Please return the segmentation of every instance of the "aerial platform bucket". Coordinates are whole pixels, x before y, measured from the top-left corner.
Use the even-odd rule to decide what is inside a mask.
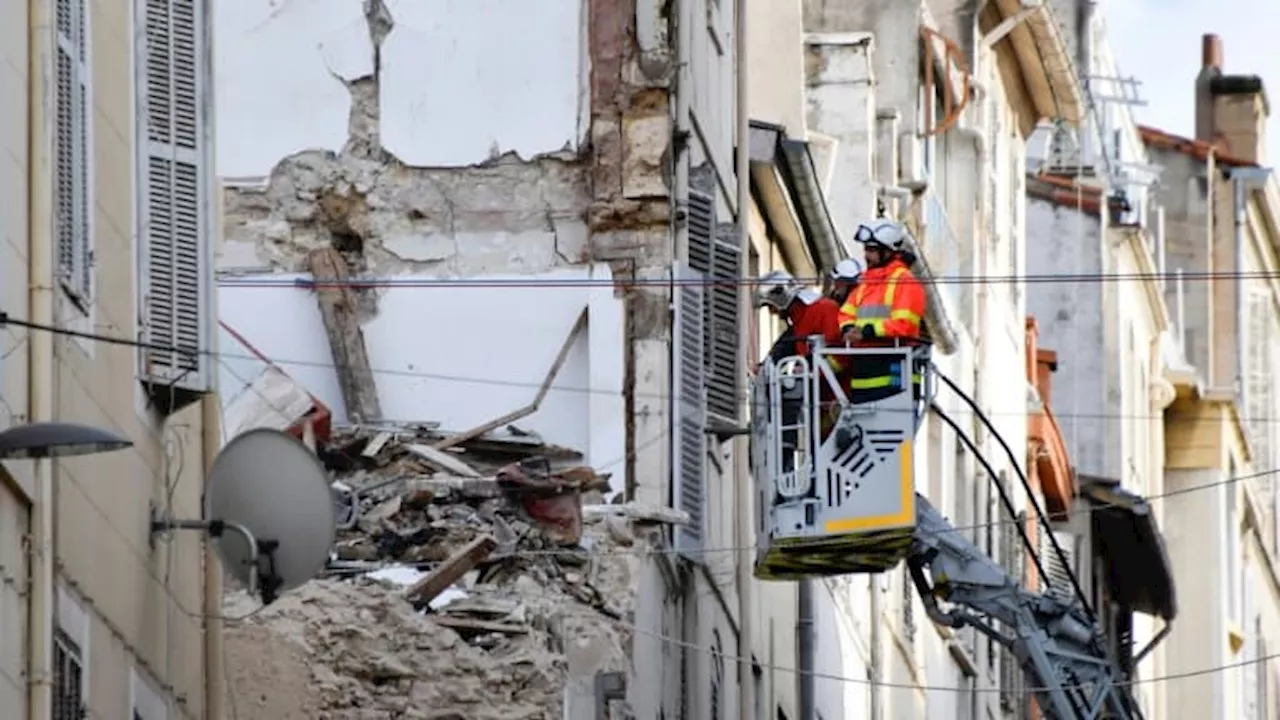
[[[764,362],[751,388],[753,472],[757,497],[757,557],[754,575],[762,579],[787,580],[808,577],[885,571],[897,565],[910,549],[916,521],[914,474],[914,438],[927,401],[928,378],[913,388],[911,377],[923,367],[928,349],[905,347],[867,348],[825,348],[816,342],[809,356]],[[896,378],[885,387],[852,390],[834,368],[872,362]]]

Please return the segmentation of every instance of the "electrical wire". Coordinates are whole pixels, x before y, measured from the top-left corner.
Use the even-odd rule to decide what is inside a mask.
[[[79,336],[86,339],[136,347],[146,347],[153,344],[145,343],[123,338],[112,338],[108,336],[101,336],[91,333],[81,333],[63,329],[36,325],[31,323],[14,322],[6,316],[2,319],[12,324],[22,325],[30,329],[45,330],[59,334]],[[163,585],[169,598],[180,611],[189,616],[202,618],[206,617],[203,613],[188,611],[173,594],[166,581]],[[927,687],[911,684],[903,684],[902,687],[918,690],[950,690],[966,692],[971,692],[973,688],[957,688]],[[237,617],[224,617],[220,619],[231,622],[242,622],[261,611],[268,606],[262,606],[243,616]],[[119,528],[115,526],[113,521],[104,513],[96,505],[86,493],[85,498],[91,503],[100,514],[104,520],[118,532],[120,532]],[[1181,676],[1191,676],[1219,670],[1230,666],[1222,666],[1217,668],[1213,668],[1188,674],[1182,674]],[[1245,479],[1245,477],[1235,477],[1217,483],[1207,484],[1201,487],[1222,484],[1226,482],[1234,482]],[[871,681],[861,680],[854,678],[842,678],[836,677],[830,679],[839,679],[854,682],[870,683]],[[665,641],[681,643],[687,646],[691,645],[675,638],[659,637]],[[1165,679],[1171,679],[1179,676],[1169,676],[1169,678],[1146,679],[1141,682],[1150,682]],[[794,672],[798,672],[793,668],[773,667],[772,669]],[[139,556],[139,560],[144,567],[148,566],[146,559]],[[164,346],[159,347],[166,351],[178,351],[178,348],[168,348]],[[72,476],[68,479],[79,486],[79,481]],[[883,686],[894,687],[893,683],[877,683]],[[943,419],[956,428],[955,423],[948,418]],[[1103,508],[1093,507],[1085,511],[1092,512]],[[755,548],[735,548],[734,550],[747,551]],[[548,554],[545,552],[533,551],[527,554]],[[991,527],[994,523],[987,523],[981,527]],[[655,438],[651,442],[661,441],[663,437]],[[1184,489],[1171,494],[1176,494],[1190,490]],[[655,551],[647,551],[646,554],[652,555]],[[698,647],[703,650],[712,650],[709,648]],[[814,673],[819,676],[830,677],[822,674]],[[704,548],[704,550],[714,550],[714,548]],[[645,632],[637,627],[636,631]],[[963,528],[951,528],[952,531]],[[1024,542],[1030,542],[1024,537]],[[526,554],[518,552],[517,555]],[[120,534],[127,540],[123,533]],[[83,488],[79,488],[84,494]]]
[[[283,368],[290,366],[315,369],[340,370],[349,368],[348,364],[298,359],[276,358],[268,356],[208,349],[187,349],[120,336],[108,335],[75,330],[25,321],[0,312],[0,327],[7,325],[95,342],[137,349],[206,357],[221,361],[240,360]],[[474,376],[466,376],[387,368],[371,368],[372,375],[433,380],[452,383],[528,389],[540,389],[542,382],[504,380]],[[1199,422],[1199,418],[1184,418],[1162,414],[1120,413],[1069,413],[1053,412],[1054,417],[1061,419],[1163,420],[1167,423]],[[575,386],[552,383],[549,389],[558,392],[617,397],[623,396],[620,391]],[[677,396],[669,392],[636,392],[632,395],[637,399],[672,400]],[[1280,423],[1280,416],[1240,415],[1241,422],[1252,422]],[[1024,417],[1027,413],[1021,412],[992,410],[988,414],[994,416]],[[423,422],[419,420],[385,418],[381,422],[389,424],[411,424]],[[749,399],[749,393],[740,393],[735,396],[740,401]],[[972,411],[951,409],[952,415]],[[915,412],[910,410],[891,410],[882,412]],[[243,381],[244,377],[231,373]],[[230,365],[222,365],[230,371]]]
[[[1162,499],[1229,484],[1280,474],[1280,467],[1147,496],[1143,499],[1149,501]],[[95,502],[77,478],[68,473],[69,478],[104,521],[108,522],[113,530],[132,547],[130,534],[121,530]],[[653,446],[670,438],[669,432],[663,432],[640,443],[631,452],[600,466],[596,470],[612,467],[621,464],[632,454]],[[1063,516],[1087,515],[1112,508],[1124,508],[1123,504],[1091,501],[1091,507],[1067,510]],[[1016,524],[1016,520],[993,520],[988,522],[954,526],[950,530],[986,530],[1006,524]],[[718,546],[702,548],[699,552],[755,552],[755,547]],[[99,410],[120,433],[129,434],[106,409],[98,405]],[[205,614],[188,610],[179,603],[179,610],[191,618],[204,618]],[[558,551],[518,551],[519,555],[540,555],[557,554]],[[150,568],[150,559],[134,553],[145,568]],[[215,618],[230,622],[236,622],[243,619],[232,616],[220,616]],[[161,473],[160,468],[147,465],[153,473]],[[85,394],[97,405],[97,398],[91,393]],[[255,389],[264,401],[272,402]],[[158,583],[162,579],[152,575]],[[650,554],[655,551],[645,551]]]
[[[1000,692],[999,688],[930,686],[869,680],[813,671],[805,671],[815,677],[857,684],[921,691],[974,692]],[[1144,683],[1163,682],[1215,673],[1230,669],[1280,658],[1279,654],[1237,663],[1217,666],[1200,670],[1156,677],[1117,682],[1121,687]],[[633,631],[666,642],[701,652],[714,653],[715,649],[650,631],[618,621],[611,621],[627,627]],[[1266,474],[1273,475],[1280,471],[1276,469],[1247,476],[1239,476],[1176,491],[1166,494],[1173,495],[1244,480]],[[192,618],[208,618],[204,613],[189,611],[166,586],[165,590],[177,610]],[[128,539],[109,516],[99,508],[90,496],[84,495],[86,499],[108,525],[127,541]],[[234,623],[243,623],[270,606],[263,605],[242,616],[220,616],[223,621]],[[512,553],[516,556],[556,555],[558,551],[545,551],[531,550]],[[799,669],[773,664],[765,664],[761,667],[783,672],[799,673]],[[637,551],[641,555],[652,556],[675,551],[659,549]],[[719,548],[737,551],[755,551],[755,547],[745,548]],[[147,559],[138,555],[139,562],[150,571]],[[666,432],[646,443],[658,442],[666,438]],[[624,554],[611,552],[593,551],[591,555]],[[1025,688],[1029,693],[1050,688]],[[67,476],[74,484],[79,485],[79,481],[73,476]],[[995,523],[989,523],[979,527],[989,527]],[[963,528],[949,528],[950,532]],[[712,550],[716,548],[704,548],[703,551]],[[1101,508],[1089,508],[1089,512]],[[126,544],[132,552],[132,544]],[[743,658],[733,658],[739,662]]]
[[[218,277],[219,288],[295,288],[303,290],[328,289],[386,289],[390,288],[477,289],[615,288],[658,287],[664,288],[696,286],[711,287],[759,287],[762,283],[758,278],[742,278],[734,280],[666,277],[623,279],[609,277],[552,279],[524,278],[372,277],[318,281],[308,278],[237,275]],[[940,285],[1053,284],[1129,282],[1199,281],[1203,282],[1265,280],[1280,279],[1280,271],[1222,271],[1184,272],[1121,273],[1073,273],[988,275],[954,275],[930,276],[928,283]],[[820,285],[828,279],[824,276],[796,277],[802,285]],[[863,279],[864,284],[889,282],[885,280]]]
[[[977,417],[988,429],[1005,452],[1012,468],[1019,478],[1026,494],[1026,503],[1033,508],[1041,525],[1048,528],[1049,522],[1022,467],[1022,463],[999,431],[973,399],[931,362],[932,374],[941,380],[973,410]],[[1006,489],[998,480],[998,476],[976,445],[942,409],[935,404],[931,407],[960,437],[989,472],[991,482],[996,485],[1011,520],[1016,520],[1018,514]],[[1068,578],[1077,597],[1090,621],[1097,622],[1097,617],[1083,589],[1069,560],[1054,534],[1050,532],[1046,534]],[[1038,549],[1034,547],[1025,527],[1018,522],[1017,530],[1041,577],[1049,577],[1040,561]]]

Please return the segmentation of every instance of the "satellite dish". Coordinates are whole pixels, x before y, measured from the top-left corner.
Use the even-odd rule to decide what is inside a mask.
[[[294,437],[275,429],[257,428],[238,435],[221,450],[208,473],[205,490],[205,521],[225,568],[246,587],[260,591],[264,603],[272,603],[278,594],[300,586],[315,577],[326,564],[335,542],[335,506],[326,473],[317,456]]]

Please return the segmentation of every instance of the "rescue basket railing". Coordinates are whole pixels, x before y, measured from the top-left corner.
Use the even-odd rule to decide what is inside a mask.
[[[753,470],[759,510],[757,516],[760,557],[756,571],[763,577],[785,577],[780,569],[768,570],[770,554],[779,566],[778,553],[849,536],[885,538],[890,530],[893,552],[847,553],[847,568],[830,567],[830,573],[872,571],[884,564],[895,564],[906,545],[896,541],[915,527],[913,438],[933,393],[928,367],[928,346],[920,343],[878,347],[830,347],[811,337],[809,355],[765,360],[751,386]],[[850,383],[850,375],[866,376],[868,367],[880,377],[862,384]],[[823,569],[810,567],[805,574],[815,574]]]

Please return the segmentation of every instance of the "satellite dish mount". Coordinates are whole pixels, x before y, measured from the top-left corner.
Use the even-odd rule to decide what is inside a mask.
[[[259,427],[236,436],[220,451],[207,475],[203,500],[205,519],[183,519],[165,516],[152,506],[149,532],[153,546],[156,535],[177,530],[198,530],[210,536],[225,569],[265,605],[273,602],[282,594],[311,580],[326,565],[336,539],[336,513],[327,473],[314,453],[286,432]]]
[[[161,515],[158,509],[153,505],[151,509],[151,543],[154,548],[156,536],[176,530],[194,530],[206,532],[211,538],[218,539],[229,531],[239,535],[248,547],[248,556],[246,560],[248,584],[247,590],[250,595],[257,595],[260,588],[263,604],[269,604],[275,600],[281,583],[274,571],[273,552],[280,544],[275,540],[258,541],[250,530],[241,524],[222,520],[186,520],[167,518]]]

